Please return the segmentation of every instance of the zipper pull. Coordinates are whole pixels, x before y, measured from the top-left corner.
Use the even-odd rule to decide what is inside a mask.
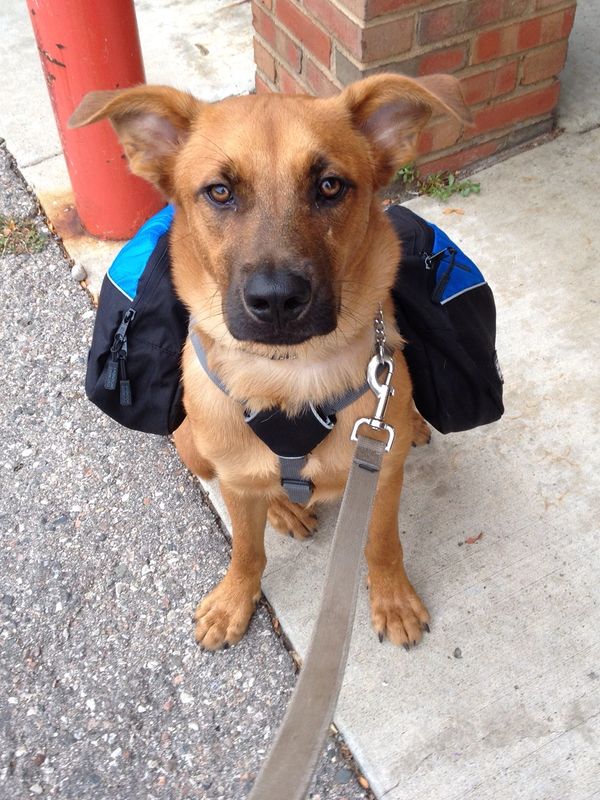
[[[119,372],[121,372],[121,382],[129,383],[126,377],[126,367],[124,361],[127,357],[127,340],[126,336],[128,327],[135,317],[135,309],[129,308],[124,314],[120,324],[116,332],[110,351],[110,360],[107,365],[107,369],[104,381],[104,388],[109,391],[116,390]],[[121,397],[129,398],[129,402],[121,402],[122,405],[131,405],[131,391],[126,386],[121,392]]]
[[[117,356],[111,352],[111,356],[107,365],[107,369],[104,380],[104,388],[109,391],[116,390],[118,374],[118,363]]]
[[[126,338],[124,341],[124,345],[120,351],[119,358],[120,384],[119,382],[120,402],[120,406],[132,406],[132,395],[130,382],[127,377],[126,361],[127,357],[127,349]]]
[[[133,320],[136,312],[134,308],[129,308],[124,314],[121,322],[116,332],[111,351],[115,349],[119,349],[120,344],[126,335],[128,327]]]

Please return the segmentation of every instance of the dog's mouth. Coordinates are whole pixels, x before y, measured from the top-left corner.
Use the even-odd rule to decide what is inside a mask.
[[[301,344],[316,336],[324,336],[336,329],[337,323],[337,310],[331,289],[318,283],[314,278],[288,270],[263,269],[252,272],[243,282],[232,282],[223,303],[223,312],[228,329],[234,339],[251,344],[264,345],[268,348],[248,348],[251,352],[275,360],[287,360],[295,355],[287,349]]]

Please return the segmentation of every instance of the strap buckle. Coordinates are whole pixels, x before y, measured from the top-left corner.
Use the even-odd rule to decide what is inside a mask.
[[[370,359],[367,369],[367,379],[370,387],[377,398],[377,405],[373,416],[369,418],[359,418],[355,423],[351,436],[351,441],[358,441],[358,429],[363,425],[367,425],[374,430],[387,432],[388,438],[384,451],[389,452],[393,443],[395,432],[393,427],[385,422],[384,419],[389,399],[394,393],[391,383],[394,370],[394,364],[392,358],[386,354],[382,357],[378,354]],[[380,382],[378,378],[378,372],[381,367],[387,367],[387,372],[384,382]]]

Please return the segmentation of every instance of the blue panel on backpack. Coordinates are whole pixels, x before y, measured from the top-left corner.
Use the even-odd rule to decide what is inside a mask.
[[[160,237],[169,230],[174,216],[174,209],[173,205],[167,205],[144,224],[130,241],[122,248],[109,268],[106,276],[116,288],[132,302],[137,292],[138,281],[144,270],[148,261],[154,250]]]
[[[428,221],[428,225],[434,230],[434,237],[433,254],[437,253],[447,248],[452,248],[456,251],[454,265],[450,273],[448,281],[439,300],[442,305],[446,303],[459,295],[486,283],[485,279],[473,261],[439,228],[434,224]],[[438,265],[436,277],[436,282],[440,281],[451,267],[452,261],[452,255],[447,251]]]

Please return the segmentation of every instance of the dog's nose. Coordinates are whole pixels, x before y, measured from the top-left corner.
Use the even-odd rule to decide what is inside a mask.
[[[259,321],[270,323],[280,327],[298,318],[310,303],[312,293],[310,281],[301,276],[285,270],[261,270],[255,272],[247,279],[244,289],[244,300],[247,308],[252,316]]]

